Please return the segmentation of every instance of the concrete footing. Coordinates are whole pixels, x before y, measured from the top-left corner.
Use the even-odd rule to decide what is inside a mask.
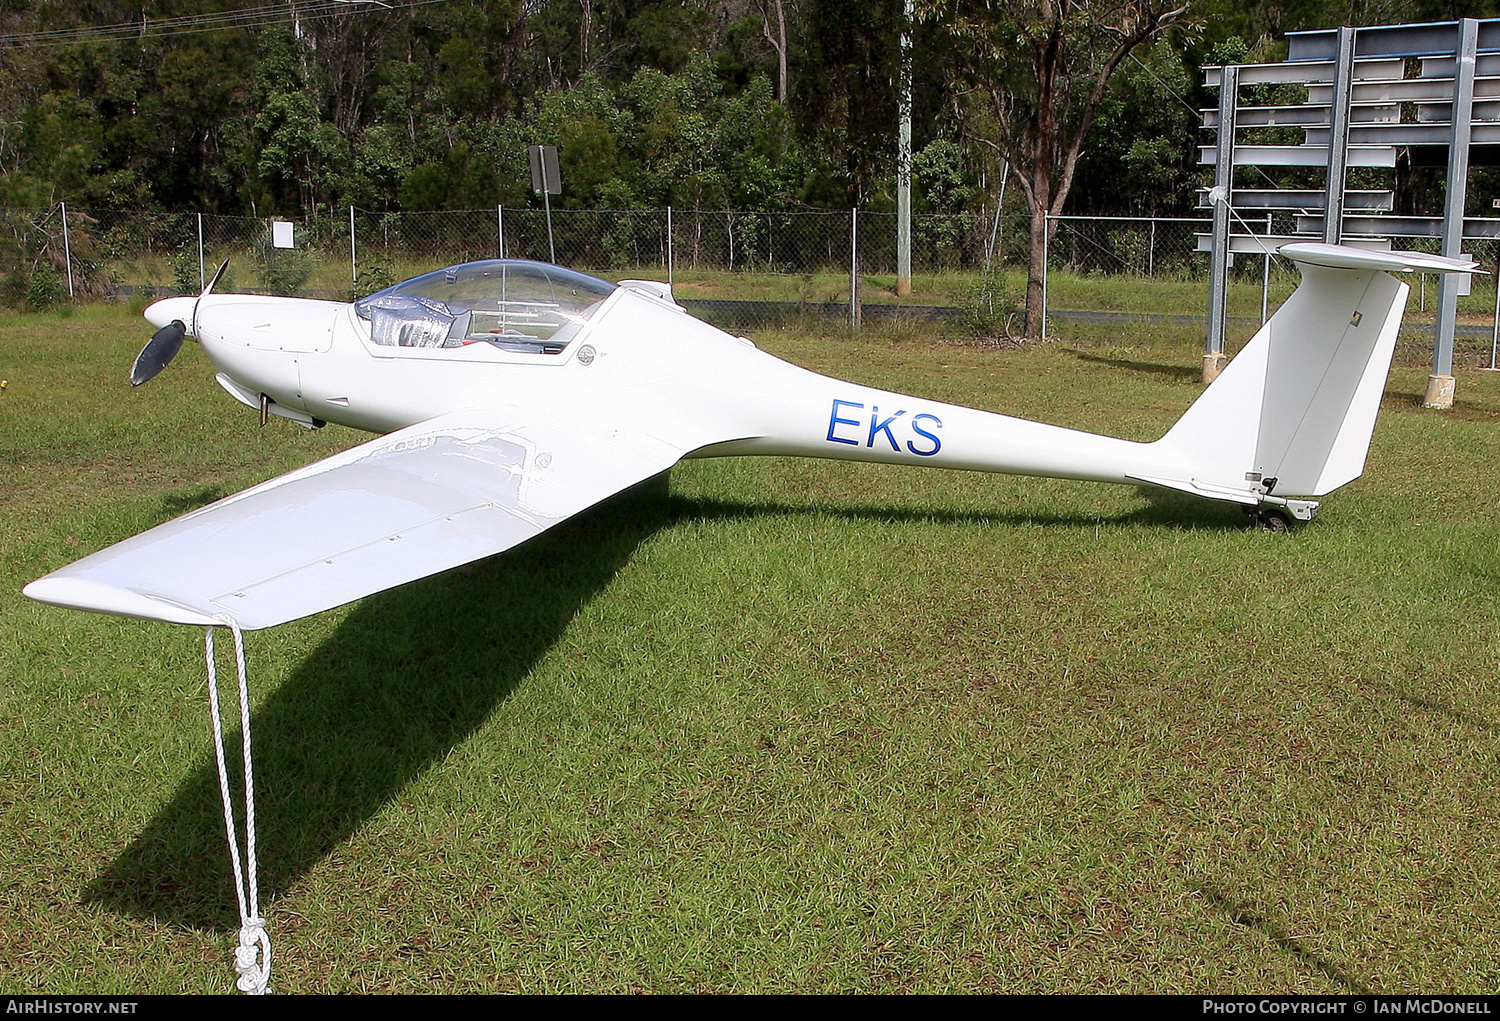
[[[1436,409],[1448,409],[1454,405],[1455,381],[1452,375],[1431,374],[1428,379],[1422,407]]]
[[[1202,383],[1206,385],[1212,383],[1224,369],[1228,360],[1226,355],[1221,352],[1207,354],[1203,357],[1202,370]]]

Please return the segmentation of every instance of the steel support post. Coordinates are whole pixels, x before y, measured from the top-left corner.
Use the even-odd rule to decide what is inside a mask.
[[[1263,270],[1262,293],[1260,324],[1264,325],[1268,317],[1268,300],[1271,252],[1269,239],[1273,229],[1273,214],[1268,213],[1266,217],[1266,230],[1267,240],[1263,257]]]
[[[550,194],[544,190],[544,204],[547,226],[549,246],[549,262],[556,265],[556,256],[551,214],[550,211]]]
[[[1213,212],[1207,342],[1202,371],[1202,380],[1206,385],[1216,379],[1226,363],[1225,346],[1226,304],[1230,247],[1230,226],[1234,157],[1234,145],[1239,67],[1230,65],[1221,68],[1219,102],[1215,184],[1212,190]]]
[[[1500,258],[1497,257],[1496,276],[1491,279],[1495,286],[1495,298],[1494,313],[1492,325],[1492,337],[1491,356],[1488,368],[1493,371],[1500,367],[1497,363],[1497,354],[1500,354]]]
[[[1331,126],[1325,188],[1323,241],[1330,244],[1339,244],[1342,239],[1344,196],[1347,173],[1348,148],[1355,41],[1355,29],[1343,26],[1338,31],[1330,121]]]
[[[1455,67],[1442,245],[1442,255],[1455,259],[1461,255],[1469,155],[1479,22],[1474,19],[1463,19],[1459,24],[1459,42]],[[1452,358],[1460,280],[1456,274],[1443,274],[1440,278],[1432,369],[1423,403],[1426,408],[1450,408],[1454,399],[1454,381],[1452,373]]]

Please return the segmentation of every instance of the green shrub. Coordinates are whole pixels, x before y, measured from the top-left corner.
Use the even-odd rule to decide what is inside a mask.
[[[142,314],[149,305],[155,301],[157,296],[155,288],[148,286],[142,286],[137,288],[131,293],[127,307],[131,313],[138,316]]]
[[[1024,274],[1006,274],[997,270],[991,270],[982,274],[978,283],[965,295],[963,323],[972,340],[983,345],[1000,345],[1017,343],[1021,338],[1024,321]]]
[[[48,310],[69,300],[66,285],[61,277],[51,266],[43,264],[34,267],[26,282],[23,304],[27,310],[36,312]]]
[[[196,244],[181,245],[173,261],[173,286],[180,295],[197,294],[203,289],[200,281],[200,266]]]
[[[397,281],[388,258],[382,254],[361,256],[358,281],[352,284],[350,290],[350,300],[354,300],[390,287]]]
[[[268,235],[255,240],[252,253],[260,271],[263,289],[272,295],[295,296],[311,275],[313,267],[313,257],[304,249],[277,249]]]

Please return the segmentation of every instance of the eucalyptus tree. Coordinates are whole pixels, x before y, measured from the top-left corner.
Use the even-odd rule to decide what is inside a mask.
[[[1048,214],[1060,214],[1070,191],[1083,147],[1116,71],[1132,52],[1187,16],[1188,0],[917,0],[917,19],[936,27],[952,44],[954,84],[978,104],[969,134],[993,148],[1011,165],[1025,197],[1029,215],[1028,268],[1025,335],[1039,336],[1042,324],[1042,289]]]

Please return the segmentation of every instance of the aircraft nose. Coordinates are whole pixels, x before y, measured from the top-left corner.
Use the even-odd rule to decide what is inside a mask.
[[[154,327],[160,329],[174,320],[181,320],[188,328],[190,337],[193,324],[192,315],[194,303],[198,300],[196,296],[182,296],[162,299],[155,302],[145,310],[144,317]]]

